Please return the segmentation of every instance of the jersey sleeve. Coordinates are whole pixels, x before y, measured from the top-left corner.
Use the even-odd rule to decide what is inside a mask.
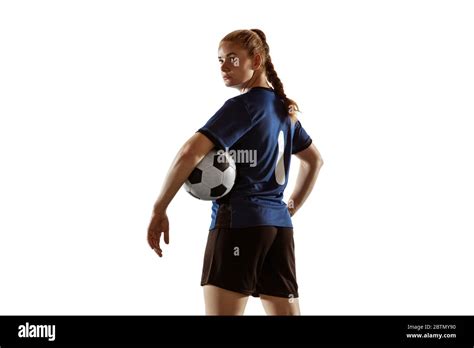
[[[252,128],[252,119],[243,102],[235,99],[229,99],[224,104],[207,122],[206,124],[197,131],[205,135],[219,148],[229,148],[236,142],[246,133]]]
[[[311,137],[310,137],[302,126],[300,122],[301,121],[297,121],[295,125],[294,133],[292,141],[292,154],[295,154],[301,151],[302,151],[311,145],[312,141]]]

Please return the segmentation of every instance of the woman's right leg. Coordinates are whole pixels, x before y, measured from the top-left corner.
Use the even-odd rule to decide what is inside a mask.
[[[232,291],[225,289],[212,285],[203,285],[204,292],[205,308],[206,315],[243,315],[248,299],[248,295]]]

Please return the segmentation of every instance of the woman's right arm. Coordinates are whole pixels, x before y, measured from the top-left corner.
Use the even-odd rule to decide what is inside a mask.
[[[300,160],[300,165],[296,182],[294,189],[288,201],[288,209],[292,217],[301,207],[311,192],[318,176],[320,169],[324,163],[320,154],[315,145],[313,144],[294,155]]]
[[[215,146],[211,140],[197,131],[180,149],[169,169],[164,181],[161,191],[154,206],[151,221],[149,225],[147,238],[150,247],[162,258],[162,250],[160,246],[160,241],[162,233],[164,233],[164,240],[167,245],[169,242],[169,223],[166,210],[171,201],[195,167],[210,150]]]

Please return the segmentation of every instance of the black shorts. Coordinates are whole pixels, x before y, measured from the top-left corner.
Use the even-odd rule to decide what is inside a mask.
[[[269,226],[259,226],[244,228],[229,228],[230,210],[228,204],[221,204],[218,210],[215,229],[209,231],[204,257],[201,286],[209,284],[233,291],[258,297],[262,294],[287,298],[298,298],[298,287],[296,278],[293,228]]]

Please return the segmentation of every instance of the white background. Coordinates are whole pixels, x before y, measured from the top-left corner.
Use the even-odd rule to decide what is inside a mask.
[[[133,314],[204,315],[204,304],[200,279],[210,217],[210,203],[197,201],[181,189],[169,207],[170,245],[164,245],[164,258],[157,257],[145,240],[152,207],[170,164],[180,146],[237,91],[225,87],[220,77],[217,50],[219,40],[231,30],[258,28],[266,33],[272,59],[288,96],[298,102],[303,112],[301,122],[313,139],[325,162],[312,195],[294,218],[297,268],[302,315],[474,315],[473,188],[474,46],[474,4],[469,1],[208,1],[1,1],[0,14],[0,314]],[[245,315],[265,314],[258,299],[250,297]],[[295,157],[285,198],[291,193],[298,165]]]

